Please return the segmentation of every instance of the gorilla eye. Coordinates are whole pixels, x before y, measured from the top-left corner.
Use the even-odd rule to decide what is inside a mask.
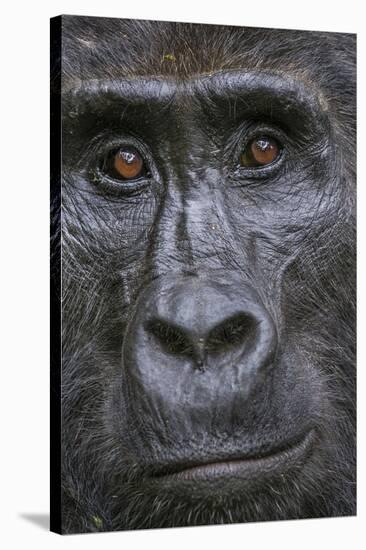
[[[133,180],[142,177],[146,172],[143,159],[139,152],[134,147],[123,147],[113,152],[108,166],[109,170],[116,179],[127,180]]]
[[[246,167],[262,167],[273,163],[279,158],[281,150],[278,142],[273,138],[266,136],[261,136],[250,141],[240,156],[240,165]]]

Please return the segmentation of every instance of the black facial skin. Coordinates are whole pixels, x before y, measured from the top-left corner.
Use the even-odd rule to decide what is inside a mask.
[[[355,334],[354,292],[355,38],[350,35],[88,18],[63,17],[62,115],[63,119],[62,255],[63,299],[63,532],[72,532],[336,516],[355,514]],[[242,166],[240,157],[251,142],[264,136],[278,144],[278,156],[266,166]],[[114,153],[122,148],[139,152],[145,164],[136,179],[120,179],[110,168]]]

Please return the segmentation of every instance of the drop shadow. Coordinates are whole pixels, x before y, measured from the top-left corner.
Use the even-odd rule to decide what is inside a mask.
[[[49,514],[32,514],[24,513],[19,515],[20,518],[30,522],[44,530],[49,530],[50,519]]]

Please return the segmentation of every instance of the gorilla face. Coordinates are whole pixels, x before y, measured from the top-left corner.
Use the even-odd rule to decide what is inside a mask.
[[[347,35],[85,18],[63,17],[62,86],[62,301],[63,530],[69,532],[346,515],[355,513],[354,255],[354,37]]]

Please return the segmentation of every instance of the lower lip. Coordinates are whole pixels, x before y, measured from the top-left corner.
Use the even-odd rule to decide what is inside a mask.
[[[294,466],[299,464],[304,461],[311,451],[314,439],[314,432],[310,431],[301,441],[294,445],[276,453],[258,458],[238,459],[227,461],[210,463],[196,466],[184,469],[178,472],[167,474],[160,477],[166,480],[187,481],[199,481],[228,478],[252,480],[256,478],[261,478],[278,473],[283,473]]]

